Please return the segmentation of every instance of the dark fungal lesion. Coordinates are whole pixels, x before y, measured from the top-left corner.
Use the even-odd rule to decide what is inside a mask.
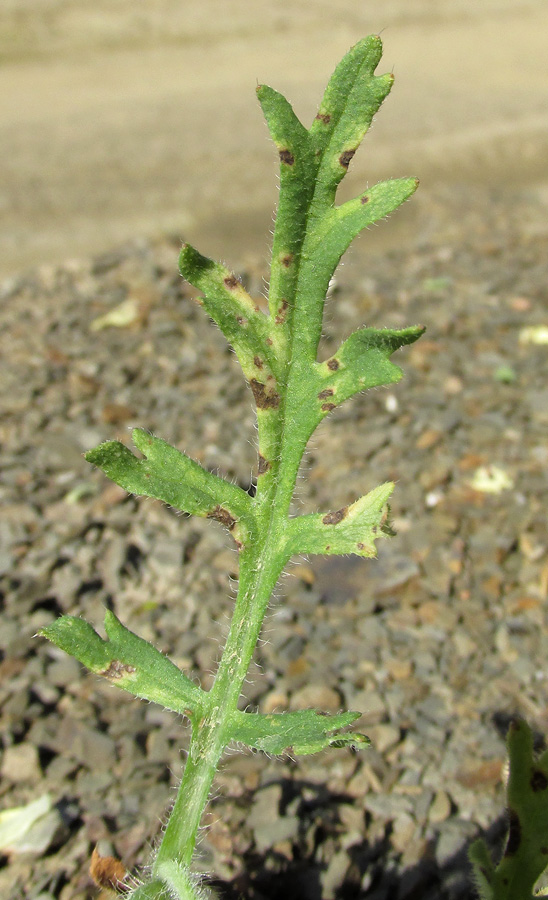
[[[530,785],[533,792],[537,793],[537,792],[546,790],[548,786],[548,779],[544,772],[539,769],[533,769],[530,781]]]
[[[519,849],[521,842],[521,825],[519,817],[516,811],[512,809],[508,809],[509,825],[509,832],[506,847],[503,855],[506,857],[514,855]]]
[[[324,400],[334,395],[334,390],[331,388],[327,388],[323,390],[317,395],[319,400]]]
[[[294,156],[289,149],[281,149],[279,152],[279,157],[281,162],[287,165],[291,166],[294,164],[295,160]]]
[[[327,113],[323,113],[319,112],[318,113],[315,118],[317,120],[321,121],[326,125],[330,123],[331,119],[331,115]]]
[[[339,162],[341,166],[347,169],[351,160],[355,154],[355,149],[351,149],[343,151],[339,158]]]
[[[327,367],[330,371],[336,371],[340,368],[340,364],[339,360],[335,358],[332,358],[326,361],[328,362],[326,363]]]
[[[346,506],[334,512],[330,512],[323,516],[322,520],[323,524],[330,525],[335,525],[341,522],[346,516],[348,512],[348,507]]]
[[[237,520],[228,510],[220,505],[218,505],[208,513],[206,517],[214,519],[224,526],[230,531],[235,527]]]
[[[370,199],[369,195],[365,195],[361,197],[361,204],[366,204]]]
[[[281,302],[279,308],[278,306],[277,314],[275,318],[275,323],[279,325],[284,323],[287,315],[287,311],[289,307],[289,302],[284,298]]]
[[[114,659],[105,670],[101,671],[99,674],[107,678],[114,680],[120,679],[135,672],[136,668],[128,664],[124,664],[121,660]]]
[[[258,476],[265,474],[271,467],[270,462],[264,458],[261,454],[259,454],[258,461]]]
[[[293,262],[294,256],[293,258],[293,254],[289,253],[284,255],[281,259],[281,263],[285,268],[289,268]]]
[[[262,410],[278,408],[280,403],[280,396],[276,390],[267,388],[269,387],[256,379],[251,379],[250,384],[257,408]]]
[[[255,367],[259,369],[263,369],[264,363],[260,356],[256,355],[253,360]]]
[[[335,409],[336,408],[336,404],[331,402],[325,402],[327,403],[322,403],[321,408],[321,410],[325,412],[329,412]]]
[[[240,283],[234,274],[230,274],[223,279],[224,284],[229,290],[233,290],[238,287]]]

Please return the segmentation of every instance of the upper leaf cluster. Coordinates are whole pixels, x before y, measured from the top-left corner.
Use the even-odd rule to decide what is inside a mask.
[[[186,243],[180,252],[180,273],[201,292],[199,301],[233,347],[252,392],[257,410],[259,441],[256,497],[207,470],[184,453],[139,428],[132,432],[139,458],[119,441],[107,441],[85,455],[87,459],[129,492],[159,499],[186,513],[215,519],[230,530],[248,566],[240,584],[246,616],[254,601],[253,577],[268,566],[271,590],[282,566],[295,553],[376,555],[375,540],[388,532],[387,513],[392,484],[383,484],[344,508],[311,515],[290,516],[290,507],[299,465],[309,437],[326,415],[358,392],[400,380],[401,371],[390,359],[397,349],[416,340],[424,330],[419,326],[400,329],[360,328],[348,337],[327,361],[317,360],[327,288],[342,255],[358,232],[397,209],[417,188],[416,178],[393,179],[363,190],[355,199],[336,205],[337,188],[373,118],[392,85],[392,75],[374,75],[383,48],[379,37],[373,35],[356,44],[340,63],[330,81],[311,127],[305,128],[284,96],[263,84],[256,90],[280,161],[280,193],[273,244],[267,315],[228,268],[207,258]],[[105,641],[82,621],[69,615],[42,632],[93,670],[134,693],[189,715],[195,724],[208,714],[207,695],[151,646],[127,630],[107,612]],[[326,718],[311,711],[265,716],[236,712],[227,724],[225,738],[276,754],[290,747],[296,753],[309,753],[328,746],[365,746],[365,736],[340,734],[358,715],[350,712]],[[272,533],[268,559],[259,555]]]

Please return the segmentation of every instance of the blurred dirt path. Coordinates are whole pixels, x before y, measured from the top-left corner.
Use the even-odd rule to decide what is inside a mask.
[[[385,52],[379,71],[394,69],[397,84],[363,149],[354,162],[344,193],[350,194],[381,177],[416,174],[422,179],[421,197],[401,213],[401,228],[413,228],[414,217],[431,202],[438,184],[490,183],[504,188],[517,181],[548,185],[548,67],[546,63],[548,3],[488,0],[480,5],[452,0],[390,0],[379,14],[357,12],[355,0],[339,0],[336,8],[321,0],[284,5],[263,0],[160,2],[148,13],[122,1],[113,12],[101,1],[88,11],[80,0],[48,0],[41,20],[24,0],[11,0],[0,16],[0,203],[0,278],[26,266],[99,251],[137,235],[173,231],[199,244],[209,254],[265,253],[275,195],[276,160],[253,91],[259,79],[285,92],[305,121],[312,117],[331,69],[351,44],[367,33],[383,29]]]

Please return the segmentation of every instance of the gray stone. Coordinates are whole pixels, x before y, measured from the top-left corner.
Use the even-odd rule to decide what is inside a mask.
[[[460,820],[446,821],[438,835],[435,851],[435,856],[437,864],[442,868],[448,865],[455,856],[462,850],[468,839],[474,833],[474,827],[471,823]]]
[[[253,834],[256,850],[261,853],[281,842],[294,839],[298,835],[300,824],[300,820],[297,816],[289,817],[285,816],[262,824],[257,824],[253,829]]]
[[[331,900],[336,896],[337,890],[344,882],[345,875],[348,869],[350,862],[347,852],[342,850],[333,855],[326,869],[321,873],[320,878],[322,889],[322,897],[326,900]]]
[[[326,685],[318,684],[309,684],[294,693],[290,699],[290,708],[293,710],[302,710],[310,708],[328,712],[336,712],[340,711],[342,705],[340,695],[334,690]]]
[[[45,677],[49,683],[61,688],[66,688],[79,682],[82,676],[82,666],[76,659],[64,654],[48,666]]]
[[[37,748],[32,744],[25,742],[5,748],[2,759],[1,770],[2,777],[13,783],[28,782],[38,782],[42,775]]]

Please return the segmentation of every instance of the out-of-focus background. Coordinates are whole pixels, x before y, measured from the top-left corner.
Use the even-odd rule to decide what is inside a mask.
[[[368,33],[381,31],[386,49],[379,71],[394,70],[396,85],[343,187],[347,195],[383,177],[417,174],[423,183],[418,196],[391,222],[390,237],[395,240],[394,228],[413,230],[414,221],[443,190],[473,193],[479,184],[506,190],[529,183],[536,192],[548,192],[548,5],[545,0],[336,0],[98,0],[3,0],[0,13],[0,278],[29,266],[99,252],[129,238],[169,232],[189,238],[211,255],[266,253],[276,195],[275,176],[277,164],[253,90],[258,82],[270,83],[288,96],[305,122],[310,120],[329,74],[348,47]],[[383,241],[383,227],[374,231],[373,242]]]

